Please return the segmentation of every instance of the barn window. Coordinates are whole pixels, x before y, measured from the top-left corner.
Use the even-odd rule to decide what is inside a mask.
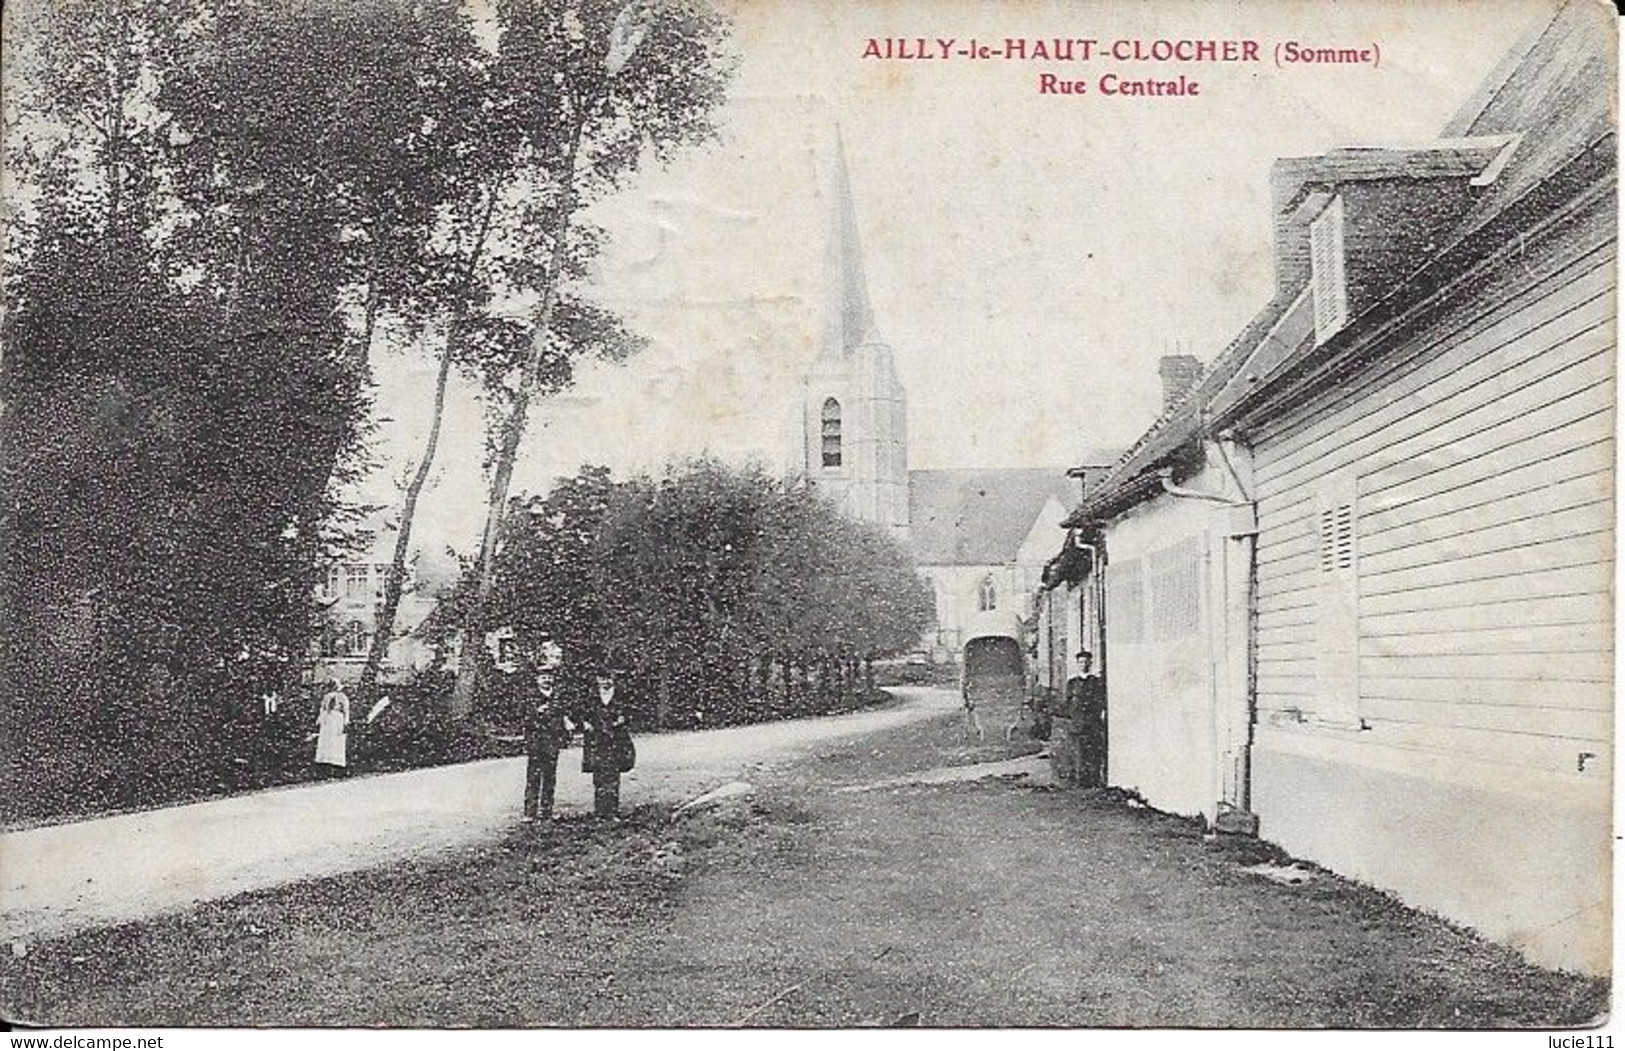
[[[842,428],[841,405],[834,397],[825,399],[821,413],[821,463],[826,468],[840,467],[842,463]]]
[[[996,584],[992,576],[989,575],[983,578],[978,590],[978,610],[985,612],[997,609],[998,598]]]

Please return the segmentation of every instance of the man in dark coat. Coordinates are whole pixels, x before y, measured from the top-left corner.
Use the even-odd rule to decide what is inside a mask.
[[[1078,749],[1078,781],[1084,787],[1102,787],[1106,784],[1107,732],[1107,701],[1103,679],[1092,672],[1092,654],[1087,650],[1077,653],[1081,673],[1068,683],[1068,702]]]
[[[583,727],[583,772],[592,774],[594,787],[594,812],[600,818],[615,818],[618,813],[621,774],[631,770],[635,761],[635,752],[630,733],[628,712],[624,700],[619,694],[614,670],[606,667],[597,672],[593,691],[576,714]]]
[[[527,700],[525,733],[527,757],[524,803],[525,820],[536,820],[540,814],[550,821],[553,814],[560,751],[569,743],[572,731],[563,696],[557,692],[554,672],[548,668],[540,668],[535,673],[535,688]]]

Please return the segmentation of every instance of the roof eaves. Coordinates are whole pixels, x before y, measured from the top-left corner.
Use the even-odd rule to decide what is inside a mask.
[[[1123,455],[1063,524],[1069,528],[1081,525],[1095,513],[1094,508],[1112,506],[1122,492],[1138,491],[1138,478],[1202,432],[1209,404],[1243,368],[1288,312],[1296,307],[1307,292],[1302,292],[1289,302],[1278,296],[1271,300],[1213,361],[1181,399],[1159,417]]]

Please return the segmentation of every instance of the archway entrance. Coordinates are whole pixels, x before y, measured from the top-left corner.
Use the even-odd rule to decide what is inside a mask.
[[[998,700],[1007,703],[1019,703],[1025,684],[1025,669],[1021,649],[1016,640],[1007,636],[984,636],[969,640],[965,645],[963,656],[964,687],[972,700]]]

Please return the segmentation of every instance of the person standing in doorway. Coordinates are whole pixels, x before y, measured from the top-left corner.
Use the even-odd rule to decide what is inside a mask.
[[[631,770],[635,764],[635,750],[629,728],[629,719],[623,700],[618,694],[614,670],[604,666],[596,676],[593,694],[577,715],[583,730],[583,772],[592,774],[594,789],[594,812],[597,817],[607,819],[617,817],[621,775]]]
[[[330,690],[323,695],[319,707],[315,761],[320,772],[327,777],[338,776],[347,770],[347,730],[350,713],[350,703],[339,678],[333,677]]]
[[[566,713],[562,696],[557,692],[555,674],[551,668],[542,667],[536,670],[534,677],[534,691],[527,706],[526,737],[527,764],[522,814],[527,821],[552,819],[556,790],[558,761],[561,750],[568,745],[572,732],[572,725]]]

